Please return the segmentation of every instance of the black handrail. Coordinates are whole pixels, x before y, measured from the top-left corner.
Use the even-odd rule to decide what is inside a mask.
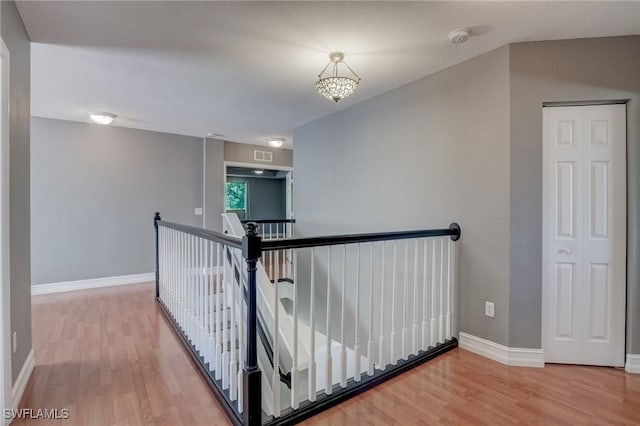
[[[297,221],[294,219],[244,219],[240,221],[244,226],[245,224],[253,222],[259,224],[267,224],[271,223],[275,224],[286,223],[294,223]]]
[[[161,220],[157,220],[155,225],[177,230],[189,234],[211,241],[224,244],[235,248],[242,249],[242,241],[240,238],[205,229]]]
[[[461,233],[460,226],[456,223],[452,223],[449,228],[411,231],[343,235],[302,238],[271,240],[262,240],[262,251],[304,248],[312,247],[336,245],[396,240],[446,236],[451,236],[452,241],[457,241],[460,237]]]

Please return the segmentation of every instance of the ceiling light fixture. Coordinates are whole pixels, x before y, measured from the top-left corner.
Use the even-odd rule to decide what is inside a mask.
[[[103,125],[107,125],[111,124],[116,117],[116,115],[111,113],[103,112],[90,112],[89,114],[92,121],[98,124]]]
[[[318,76],[319,79],[315,85],[316,90],[323,96],[328,99],[337,102],[353,94],[357,88],[361,79],[344,61],[344,53],[340,52],[331,52],[329,55],[330,61]],[[338,64],[343,63],[355,78],[338,75]],[[322,77],[325,72],[332,65],[332,71],[331,76],[326,77]]]
[[[254,172],[253,173],[258,175],[262,175],[264,172],[264,170],[260,169],[256,169],[252,171]]]
[[[278,148],[282,146],[284,142],[284,139],[280,138],[276,138],[268,140],[268,144],[273,147]]]

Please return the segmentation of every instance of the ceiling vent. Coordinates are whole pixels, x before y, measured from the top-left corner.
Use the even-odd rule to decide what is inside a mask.
[[[255,150],[254,153],[254,161],[268,162],[272,162],[273,160],[273,152]]]

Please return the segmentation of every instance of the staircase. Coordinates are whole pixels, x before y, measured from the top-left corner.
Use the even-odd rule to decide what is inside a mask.
[[[306,238],[294,238],[291,231],[279,232],[277,224],[287,220],[274,221],[276,233],[268,220],[244,225],[235,214],[223,214],[223,234],[161,220],[158,213],[156,219],[157,301],[187,348],[231,420],[237,424],[291,424],[308,417],[456,346],[454,306],[456,243],[461,231],[455,223],[445,229]],[[257,233],[257,225],[262,227],[263,237]]]
[[[258,295],[258,327],[265,335],[258,340],[258,364],[264,376],[272,380],[263,380],[262,408],[267,416],[279,417],[281,413],[298,406],[300,401],[307,400],[309,385],[319,392],[324,389],[323,381],[327,376],[325,365],[316,366],[311,359],[324,359],[327,355],[327,344],[331,347],[332,356],[340,359],[341,344],[334,339],[328,340],[326,335],[316,330],[314,338],[316,342],[314,356],[310,356],[311,330],[307,321],[301,320],[294,324],[292,303],[287,303],[288,309],[283,301],[293,302],[295,298],[295,283],[292,276],[280,276],[274,271],[273,278],[268,275],[263,263],[259,260],[256,271]],[[223,233],[240,238],[245,235],[245,229],[236,213],[224,213],[223,218]],[[231,282],[225,281],[225,285],[238,285],[241,281],[246,292],[246,268],[237,268],[243,261],[240,253],[234,250],[232,262],[235,268],[234,273],[225,275],[233,278]],[[283,250],[275,256],[264,256],[270,258],[277,257],[276,264],[283,266],[276,269],[284,271],[293,271],[295,266]],[[353,366],[354,351],[350,348],[345,348],[347,366]],[[335,364],[331,375],[332,384],[338,384],[340,376],[338,368]],[[296,395],[292,394],[291,383],[291,374],[297,374]],[[294,354],[294,327],[297,327],[297,353]],[[368,361],[362,356],[359,365],[366,366]],[[347,373],[349,377],[356,376],[351,367]],[[296,358],[297,372],[293,371],[294,358]],[[274,330],[279,330],[278,336],[274,336]]]

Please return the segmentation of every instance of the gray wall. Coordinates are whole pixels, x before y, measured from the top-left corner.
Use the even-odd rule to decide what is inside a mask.
[[[11,262],[10,266],[11,286],[11,332],[16,332],[18,341],[17,351],[12,357],[12,379],[15,381],[31,349],[31,309],[30,286],[31,281],[30,262],[30,154],[30,40],[13,1],[4,1],[0,3],[1,27],[1,35],[10,52],[10,248]]]
[[[206,166],[206,220],[205,227],[215,231],[222,232],[222,220],[221,215],[224,211],[224,186],[225,178],[224,157],[224,151],[225,145],[224,141],[208,138],[207,140],[206,153],[207,157]]]
[[[40,118],[32,118],[31,178],[32,230],[32,281],[34,285],[46,283],[150,272],[154,270],[153,234],[152,217],[154,211],[160,211],[165,219],[201,227],[202,218],[194,215],[194,209],[202,204],[203,139],[198,138],[123,128]],[[208,198],[222,200],[223,164],[222,141],[208,140],[208,167],[221,172],[208,174]],[[213,224],[220,222],[221,203],[212,201],[210,215]]]
[[[503,47],[301,127],[294,131],[295,148],[294,152],[296,196],[294,200],[298,235],[385,231],[448,226],[453,221],[459,222],[464,233],[459,248],[460,330],[504,344],[508,342],[509,294],[509,74],[509,47]],[[492,319],[484,316],[484,300],[495,302],[496,316]]]
[[[224,146],[225,156],[225,161],[252,163],[257,163],[254,159],[254,150],[273,152],[273,162],[269,163],[264,163],[266,168],[270,165],[293,167],[293,151],[288,149],[280,148],[273,148],[266,146],[262,146],[230,142],[226,141]]]
[[[541,348],[542,102],[628,99],[628,199],[629,205],[627,351],[640,354],[640,36],[515,44],[493,51],[295,130],[296,186],[301,188],[294,203],[299,233],[312,228],[313,233],[373,231],[439,226],[456,219],[462,225],[463,237],[460,242],[459,301],[460,330],[512,347]],[[484,300],[496,302],[496,319],[483,316]],[[391,172],[402,167],[403,174]]]
[[[510,69],[511,161],[511,237],[511,305],[509,346],[539,348],[541,343],[541,268],[542,178],[542,102],[628,99],[628,167],[629,171],[628,198],[628,316],[628,352],[640,353],[640,36],[628,37],[572,40],[516,44],[511,46]]]
[[[285,218],[286,214],[286,187],[284,179],[255,178],[237,177],[228,177],[227,182],[247,182],[247,212],[246,219],[272,219]]]

